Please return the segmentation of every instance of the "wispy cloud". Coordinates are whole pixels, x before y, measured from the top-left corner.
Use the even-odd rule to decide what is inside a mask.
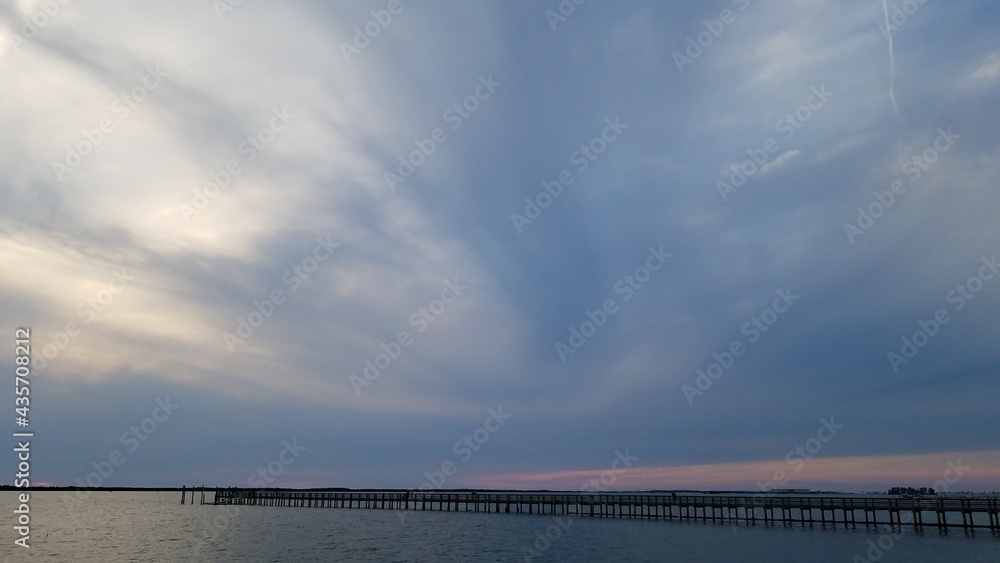
[[[728,465],[769,456],[809,427],[814,411],[840,412],[862,422],[829,453],[844,458],[987,450],[998,442],[995,408],[984,399],[997,391],[996,310],[1000,285],[984,285],[955,321],[907,364],[905,378],[886,374],[885,356],[981,258],[996,252],[999,160],[994,86],[1000,77],[993,12],[985,0],[956,7],[925,3],[889,45],[892,96],[906,92],[899,115],[886,103],[883,24],[893,4],[814,2],[749,3],[730,24],[699,4],[585,4],[553,31],[543,9],[529,2],[405,4],[387,25],[371,21],[387,4],[244,3],[221,18],[211,4],[191,0],[143,5],[98,1],[64,3],[33,30],[24,24],[47,3],[23,1],[0,7],[0,67],[6,80],[0,110],[6,133],[0,136],[0,306],[11,323],[32,326],[39,373],[58,388],[40,392],[52,441],[40,480],[66,483],[109,447],[153,392],[184,398],[184,408],[143,452],[165,461],[159,468],[137,456],[114,477],[132,483],[188,477],[214,483],[242,477],[274,453],[249,454],[294,434],[310,445],[310,455],[289,468],[288,483],[407,487],[486,406],[501,402],[520,413],[504,442],[463,470],[463,478],[570,483],[564,468],[605,467],[604,453],[622,443],[644,452],[636,483],[667,482],[684,467],[702,467],[723,483]],[[680,389],[735,341],[748,342],[754,329],[762,335],[691,410]],[[351,381],[405,332],[414,340],[359,397]],[[894,204],[853,246],[842,227],[889,196]],[[810,296],[773,325],[761,320],[779,286]],[[755,168],[727,203],[720,200],[716,184],[731,162]],[[690,39],[710,45],[679,74],[672,55]],[[653,244],[672,254],[668,268],[649,276],[642,269]],[[552,349],[583,329],[587,340],[564,365]],[[543,216],[518,235],[510,214],[525,211],[527,197]],[[439,312],[443,281],[457,278],[470,289]],[[948,152],[929,153],[939,127],[963,135]],[[610,298],[620,307],[592,332],[585,323]],[[318,236],[341,244],[329,259],[311,262]],[[394,191],[385,182],[402,158],[415,169]],[[253,320],[252,335],[231,352],[225,336]],[[615,115],[629,126],[612,144],[601,133]],[[550,204],[543,195],[564,170],[562,193]],[[213,430],[195,445],[175,437],[205,430]],[[122,291],[112,277],[123,270],[131,279]],[[71,431],[84,421],[95,429],[85,437]],[[212,459],[205,469],[191,469],[190,459]],[[343,44],[365,46],[346,58]],[[819,110],[816,95],[835,92]]]

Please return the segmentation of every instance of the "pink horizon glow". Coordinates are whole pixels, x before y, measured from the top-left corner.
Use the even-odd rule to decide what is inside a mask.
[[[586,486],[588,490],[721,489],[763,491],[776,476],[776,472],[784,470],[788,480],[785,484],[778,483],[771,488],[787,488],[834,489],[853,492],[875,488],[886,489],[893,486],[939,487],[946,477],[953,482],[947,486],[949,491],[1000,490],[1000,450],[987,450],[926,454],[804,459],[804,464],[775,460],[680,466],[643,466],[639,465],[613,472],[610,466],[594,469],[539,472],[507,473],[473,476],[458,480],[465,486],[477,488],[524,490],[528,489],[581,490]],[[601,479],[603,473],[604,483],[596,487],[590,484],[593,479]],[[960,477],[953,467],[964,467]]]

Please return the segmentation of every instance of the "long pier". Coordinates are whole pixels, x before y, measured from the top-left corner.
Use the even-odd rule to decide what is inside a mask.
[[[995,497],[980,499],[958,498],[907,498],[856,496],[735,495],[719,494],[641,494],[529,493],[399,491],[347,491],[325,492],[228,488],[215,490],[211,504],[324,508],[540,514],[571,516],[705,521],[756,524],[870,526],[910,526],[916,529],[935,528],[946,531],[951,528],[971,530],[983,528],[1000,533],[1000,499]],[[203,490],[201,503],[206,504]],[[194,504],[194,490],[190,498]]]

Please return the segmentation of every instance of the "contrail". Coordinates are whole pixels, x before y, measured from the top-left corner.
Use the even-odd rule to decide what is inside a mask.
[[[892,30],[889,18],[889,12],[887,2],[887,0],[882,0],[885,18],[886,32],[888,38],[889,48],[890,74],[890,80],[889,95],[892,105],[894,113],[898,113],[898,109],[896,99],[894,93],[895,66],[894,57],[894,52]]]

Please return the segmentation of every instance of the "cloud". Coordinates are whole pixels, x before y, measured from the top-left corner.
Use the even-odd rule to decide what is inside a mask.
[[[380,4],[245,3],[220,18],[211,5],[192,1],[135,7],[97,1],[66,4],[30,37],[17,34],[39,5],[26,2],[0,9],[0,64],[8,80],[0,115],[11,134],[1,137],[0,304],[12,324],[32,326],[39,377],[68,391],[40,393],[57,445],[73,448],[73,463],[52,459],[42,480],[67,483],[109,447],[157,395],[185,397],[185,408],[170,420],[177,429],[219,428],[196,446],[160,433],[147,444],[165,465],[133,464],[115,475],[125,483],[166,483],[174,474],[227,484],[273,458],[272,445],[297,434],[310,446],[289,472],[289,482],[354,486],[415,486],[488,406],[508,405],[518,416],[462,473],[470,481],[503,475],[552,475],[601,467],[609,450],[632,447],[643,459],[643,486],[675,478],[671,467],[720,467],[778,456],[813,426],[816,411],[850,417],[858,431],[830,453],[844,459],[987,451],[997,441],[995,414],[983,400],[996,386],[995,311],[1000,285],[985,283],[959,312],[947,299],[996,249],[997,101],[984,93],[997,77],[990,16],[959,9],[933,34],[921,25],[942,10],[927,4],[895,38],[896,92],[905,111],[895,116],[888,102],[881,6],[806,2],[752,3],[680,74],[672,56],[719,14],[697,6],[586,4],[553,32],[543,10],[530,3],[409,5],[385,23],[371,22]],[[886,357],[942,306],[954,317],[897,375]],[[771,137],[780,148],[724,202],[716,184]],[[738,340],[746,349],[692,406],[681,391]],[[555,343],[568,341],[610,299],[619,308],[562,363]],[[511,221],[565,171],[572,178],[521,234]],[[802,299],[765,330],[756,327],[782,288],[792,288]],[[844,229],[887,193],[894,199],[852,245]],[[651,245],[673,255],[654,276],[643,270]],[[939,127],[962,135],[948,151],[931,154]],[[413,342],[389,362],[379,356],[405,332]],[[613,143],[601,138],[607,119],[628,124]],[[403,162],[414,169],[393,191],[385,181]],[[318,237],[341,245],[322,261],[314,254]],[[469,288],[444,306],[445,279]],[[100,437],[69,432],[99,418]],[[359,395],[352,379],[382,365]],[[809,100],[819,87],[835,94],[818,109]],[[121,291],[112,276],[123,271],[133,278]],[[194,470],[190,459],[220,459]]]
[[[765,174],[774,169],[782,167],[789,161],[793,159],[799,155],[800,151],[796,149],[786,152],[776,157],[773,161],[762,166],[760,170]]]
[[[947,452],[939,454],[821,458],[806,460],[795,458],[795,464],[782,460],[698,465],[622,468],[614,481],[615,489],[628,490],[672,489],[701,490],[740,490],[758,493],[780,488],[824,490],[830,487],[857,492],[875,490],[884,491],[894,486],[937,487],[942,491],[991,487],[1000,476],[996,468],[1000,452],[993,450],[974,452]],[[545,473],[522,473],[483,476],[463,483],[470,486],[503,490],[580,490],[594,479],[600,479],[607,469],[586,469]],[[780,475],[781,483],[775,486],[774,475]],[[955,468],[960,468],[961,474],[956,474]]]
[[[1000,77],[1000,53],[992,53],[981,66],[976,69],[966,78],[964,82],[971,87],[985,88],[995,83]]]

